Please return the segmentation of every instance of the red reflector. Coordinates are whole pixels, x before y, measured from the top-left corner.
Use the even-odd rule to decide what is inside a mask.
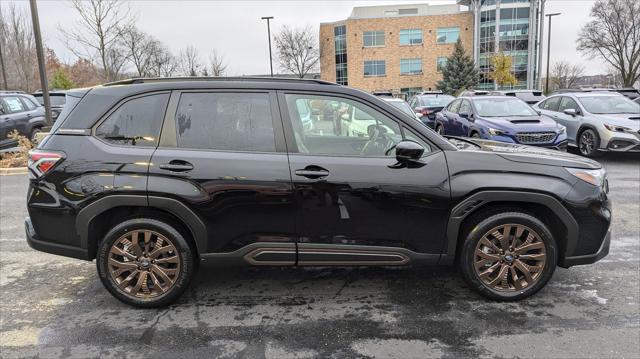
[[[54,152],[50,152],[35,150],[29,151],[29,157],[28,166],[36,175],[41,176],[43,175],[53,168],[63,157],[61,153]]]

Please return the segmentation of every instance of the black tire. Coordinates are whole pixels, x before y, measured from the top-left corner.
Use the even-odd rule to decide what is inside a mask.
[[[479,134],[480,133],[475,132],[472,132],[470,137],[473,138],[481,138]]]
[[[104,286],[114,297],[127,304],[142,308],[153,308],[166,306],[177,300],[187,288],[196,271],[197,266],[195,262],[196,258],[189,245],[182,234],[169,224],[155,219],[145,218],[135,218],[118,224],[110,230],[99,244],[96,262],[98,274]],[[180,261],[176,264],[179,269],[172,284],[161,294],[147,298],[141,298],[124,291],[117,284],[110,271],[109,258],[112,247],[125,236],[129,235],[137,230],[151,231],[162,236],[164,245],[173,245],[177,251],[174,255]],[[146,273],[145,278],[151,276]],[[146,270],[153,272],[152,268]],[[173,250],[169,254],[174,254]]]
[[[600,145],[600,138],[598,134],[594,129],[586,128],[579,133],[577,140],[578,149],[581,155],[592,158],[600,155],[598,149]]]
[[[442,135],[446,134],[444,133],[444,129],[442,125],[441,124],[437,124],[435,130],[435,132],[441,135]]]
[[[514,211],[510,208],[498,213],[492,212],[482,213],[473,218],[465,227],[464,239],[458,260],[464,279],[471,288],[487,298],[504,301],[513,301],[522,299],[532,295],[544,287],[554,273],[557,261],[557,248],[556,243],[551,232],[544,223],[530,214]],[[476,270],[475,264],[477,247],[486,234],[501,226],[513,224],[526,227],[539,235],[536,240],[544,243],[544,257],[542,270],[533,274],[538,277],[524,288],[506,288],[502,290],[496,290],[495,285],[491,286],[480,278],[480,274],[486,267]],[[517,267],[518,255],[514,261],[510,252],[506,252],[501,261],[495,263],[501,268],[506,264],[508,273],[512,266]],[[512,257],[510,262],[503,261],[507,254]],[[507,273],[510,280],[514,281],[513,274]],[[525,263],[527,259],[522,259],[519,263]],[[493,267],[490,261],[487,265]],[[500,277],[499,273],[494,278]],[[520,280],[525,279],[521,275]]]
[[[37,127],[32,129],[30,134],[29,135],[29,139],[33,144],[37,144],[37,138],[36,136],[41,132],[42,132],[40,127]]]

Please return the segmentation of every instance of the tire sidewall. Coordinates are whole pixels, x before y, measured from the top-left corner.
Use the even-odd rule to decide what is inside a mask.
[[[588,157],[596,157],[598,153],[598,151],[600,144],[600,137],[597,131],[594,130],[590,128],[587,128],[580,132],[578,139],[578,151],[579,151],[581,155]],[[582,152],[581,146],[582,140],[582,135],[587,131],[591,132],[593,136],[594,146],[594,150],[587,154]]]
[[[97,270],[101,281],[107,290],[115,297],[124,303],[143,308],[151,308],[165,306],[176,300],[187,288],[193,276],[194,270],[194,256],[188,244],[185,239],[178,231],[168,224],[154,219],[136,218],[120,223],[110,230],[99,244],[96,259]],[[180,259],[180,272],[173,287],[165,293],[159,296],[148,299],[134,298],[124,293],[118,289],[117,285],[109,273],[108,260],[110,248],[117,239],[129,232],[143,229],[156,231],[169,239],[176,248]]]
[[[557,261],[557,246],[552,234],[549,230],[541,221],[530,215],[522,213],[512,212],[507,213],[501,213],[493,215],[479,222],[468,234],[462,248],[460,264],[465,279],[472,287],[483,295],[492,299],[507,301],[518,300],[532,295],[545,286],[554,273]],[[534,285],[523,290],[510,292],[504,292],[493,289],[486,286],[479,277],[474,267],[474,254],[477,243],[488,231],[495,227],[507,223],[520,224],[528,227],[535,231],[539,235],[545,246],[546,259],[543,271],[539,279]]]

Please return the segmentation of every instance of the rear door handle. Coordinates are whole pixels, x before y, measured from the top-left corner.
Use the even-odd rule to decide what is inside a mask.
[[[192,170],[194,167],[192,164],[186,161],[178,160],[173,160],[168,163],[163,164],[159,165],[159,168],[162,169],[171,171],[176,172],[184,172]]]
[[[330,173],[329,171],[321,167],[317,166],[308,166],[304,168],[306,169],[299,169],[295,170],[295,174],[298,176],[306,177],[311,179],[315,179],[325,177],[329,175]]]

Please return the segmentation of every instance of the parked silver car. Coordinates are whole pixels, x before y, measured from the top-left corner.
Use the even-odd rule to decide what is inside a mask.
[[[640,152],[640,105],[619,94],[603,92],[573,92],[553,95],[538,103],[532,107],[566,127],[569,145],[577,146],[581,154],[588,157],[596,156],[601,151]]]

